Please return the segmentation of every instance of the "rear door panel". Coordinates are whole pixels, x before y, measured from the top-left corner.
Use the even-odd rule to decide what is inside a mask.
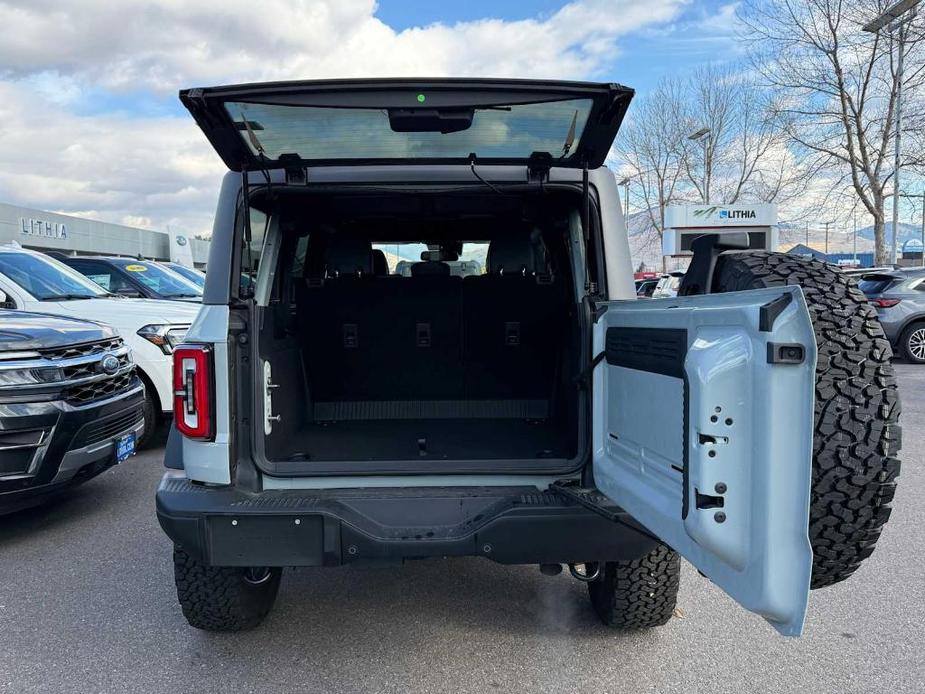
[[[595,372],[594,473],[597,487],[688,560],[743,606],[765,617],[781,634],[796,635],[801,631],[806,608],[812,560],[808,529],[814,390],[815,340],[800,288],[782,287],[737,293],[647,301],[611,302],[595,329],[596,350],[607,355]],[[777,362],[786,346],[800,346],[803,359],[798,363]]]

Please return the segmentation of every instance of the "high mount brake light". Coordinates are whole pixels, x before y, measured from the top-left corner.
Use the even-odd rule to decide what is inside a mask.
[[[203,345],[179,345],[173,352],[174,419],[179,432],[188,438],[205,441],[214,439],[214,388],[212,351],[210,347]]]
[[[879,298],[870,300],[871,304],[878,308],[887,308],[892,307],[898,304],[902,300],[898,299]]]

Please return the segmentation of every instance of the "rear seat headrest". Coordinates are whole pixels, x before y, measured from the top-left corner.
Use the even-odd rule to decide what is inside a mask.
[[[326,274],[330,277],[344,275],[370,275],[373,271],[373,255],[371,241],[334,235],[328,241],[325,257],[325,266]]]
[[[388,263],[384,252],[380,249],[372,249],[373,273],[377,276],[387,276],[389,273]]]
[[[519,274],[533,275],[547,272],[545,249],[538,231],[532,233],[512,233],[492,239],[489,245],[486,259],[487,273],[492,274]]]
[[[443,262],[431,261],[426,261],[413,264],[411,267],[411,277],[426,276],[450,276],[451,272],[450,266]]]

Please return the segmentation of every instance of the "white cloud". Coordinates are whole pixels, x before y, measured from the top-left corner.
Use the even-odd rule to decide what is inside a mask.
[[[93,210],[100,218],[120,221],[136,218],[156,227],[170,224],[194,233],[207,232],[223,167],[189,117],[139,115],[136,104],[141,97],[158,104],[181,87],[257,80],[373,76],[444,75],[597,78],[618,52],[618,38],[639,28],[673,20],[684,0],[576,0],[545,18],[508,21],[493,19],[394,30],[376,18],[374,0],[265,0],[259,3],[242,0],[161,0],[157,2],[95,0],[73,3],[63,0],[0,1],[0,24],[5,30],[0,47],[0,185],[5,201],[58,210]]]

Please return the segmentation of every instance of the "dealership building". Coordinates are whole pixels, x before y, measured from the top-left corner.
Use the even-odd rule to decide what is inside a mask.
[[[197,267],[204,267],[208,257],[209,241],[187,237],[181,234],[127,226],[0,203],[0,246],[14,242],[24,247],[41,251],[58,251],[79,255],[102,255],[136,257],[154,260],[171,260],[171,242],[181,246],[189,245],[194,263]]]

